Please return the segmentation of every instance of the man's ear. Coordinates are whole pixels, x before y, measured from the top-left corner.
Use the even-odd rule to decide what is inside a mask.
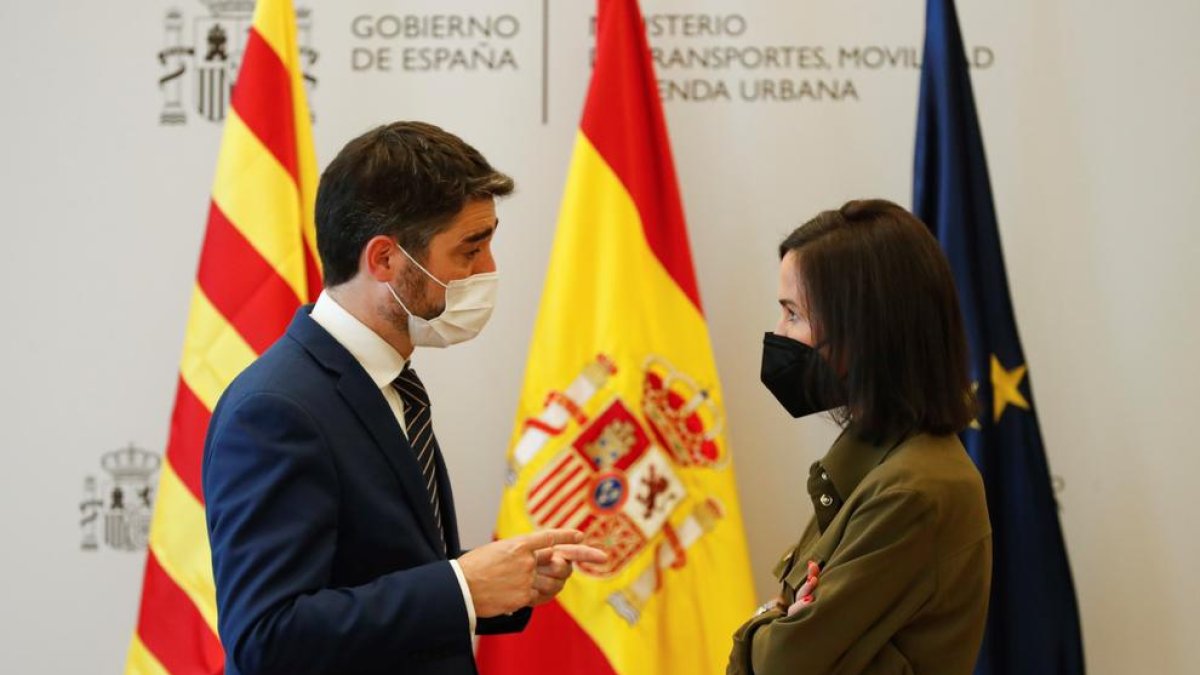
[[[406,258],[396,250],[396,243],[389,237],[382,235],[378,235],[369,239],[364,247],[360,257],[359,266],[360,271],[376,281],[387,283],[396,278],[397,273],[403,264]]]

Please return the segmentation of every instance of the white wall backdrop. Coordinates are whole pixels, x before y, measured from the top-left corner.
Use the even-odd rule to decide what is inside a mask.
[[[959,0],[965,38],[980,60],[975,82],[1016,310],[1030,366],[1081,604],[1088,666],[1098,674],[1200,672],[1195,483],[1200,467],[1194,420],[1200,399],[1200,264],[1200,74],[1200,5],[1191,0],[1088,2],[1084,0]],[[127,445],[163,452],[220,128],[197,113],[195,56],[157,57],[165,45],[202,46],[196,27],[211,12],[201,0],[100,3],[47,0],[0,4],[0,202],[4,210],[0,251],[0,359],[4,384],[0,394],[0,504],[6,519],[0,574],[0,636],[7,672],[118,673],[135,619],[144,556],[101,543],[84,551],[84,480],[104,477],[100,456]],[[703,297],[729,407],[731,438],[760,595],[769,593],[769,563],[809,516],[801,477],[833,435],[829,422],[789,420],[757,381],[761,334],[775,323],[775,244],[798,223],[853,196],[883,196],[908,204],[924,3],[917,0],[644,0],[656,48],[738,47],[750,63],[726,68],[682,65],[664,57],[668,118]],[[520,0],[309,0],[315,128],[322,166],[351,137],[378,123],[404,117],[431,120],[463,136],[519,181],[519,193],[503,204],[496,253],[502,272],[502,304],[483,338],[445,353],[417,353],[437,405],[437,429],[453,476],[467,545],[489,538],[502,484],[503,459],[589,69],[591,2]],[[490,21],[493,35],[365,37],[366,23],[388,34],[408,18],[444,14]],[[186,123],[162,126],[160,116],[175,84],[157,84],[181,59],[189,67],[177,81]],[[767,47],[786,47],[793,67],[751,67]],[[164,24],[171,8],[180,10],[178,38]],[[462,49],[467,65],[435,61]],[[380,49],[389,50],[391,71],[379,69]],[[769,79],[776,100],[762,98]]]

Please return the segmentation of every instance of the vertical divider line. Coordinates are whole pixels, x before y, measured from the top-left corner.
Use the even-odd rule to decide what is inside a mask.
[[[549,16],[549,0],[543,0],[542,17],[542,102],[542,125],[548,124],[548,57],[549,29],[548,24]]]

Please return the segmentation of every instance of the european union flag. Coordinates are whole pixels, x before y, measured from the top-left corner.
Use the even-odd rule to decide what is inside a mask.
[[[994,565],[987,631],[975,671],[977,675],[1083,674],[1084,669],[1078,609],[1024,357],[1014,319],[986,163],[962,38],[953,0],[928,0],[914,171],[914,212],[929,226],[942,245],[955,275],[971,349],[971,370],[980,405],[980,419],[962,438],[984,478],[993,528]]]

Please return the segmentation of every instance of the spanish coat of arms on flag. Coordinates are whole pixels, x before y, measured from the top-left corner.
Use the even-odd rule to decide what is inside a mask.
[[[724,405],[692,261],[683,211],[641,14],[635,0],[600,0],[594,69],[570,167],[508,457],[509,471],[495,534],[503,538],[545,528],[572,527],[585,532],[586,542],[610,553],[604,565],[583,564],[556,600],[535,610],[529,627],[522,634],[482,637],[477,662],[485,675],[567,672],[579,675],[725,672],[733,632],[751,613],[755,603],[724,417]]]

